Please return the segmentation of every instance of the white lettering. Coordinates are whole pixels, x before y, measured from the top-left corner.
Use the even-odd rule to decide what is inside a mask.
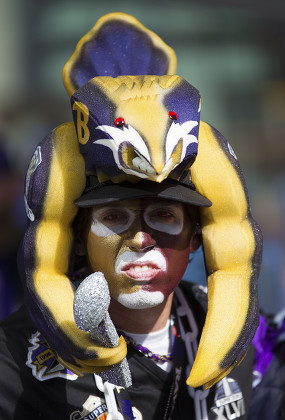
[[[236,402],[238,403],[232,403],[232,406],[234,410],[237,414],[237,417],[240,417],[245,414],[245,410],[244,401],[243,399],[240,400]]]
[[[237,393],[227,396],[216,401],[216,406],[219,407],[223,405],[225,405],[242,399],[242,393],[240,392],[238,393]]]
[[[215,414],[217,415],[217,418],[215,419],[220,420],[227,420],[227,418],[223,415],[224,407],[224,406],[219,407],[221,408],[214,408],[212,409]]]
[[[227,417],[228,420],[233,420],[237,418],[237,414],[235,413],[231,413],[230,405],[226,405],[225,408],[226,413]]]

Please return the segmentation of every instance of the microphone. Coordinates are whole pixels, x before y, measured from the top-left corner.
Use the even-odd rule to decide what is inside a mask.
[[[75,293],[73,308],[75,321],[78,328],[89,333],[92,340],[98,345],[111,348],[118,346],[119,337],[112,321],[109,315],[108,310],[110,303],[110,295],[107,282],[102,272],[94,272],[83,280],[77,289]],[[120,363],[110,366],[110,368],[98,374],[104,382],[108,381],[112,384],[126,388],[132,385],[131,375],[129,367],[126,357]]]

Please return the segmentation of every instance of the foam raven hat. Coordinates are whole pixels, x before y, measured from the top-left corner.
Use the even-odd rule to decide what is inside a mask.
[[[192,386],[212,385],[228,373],[243,357],[254,335],[258,322],[257,282],[262,244],[260,229],[251,216],[246,189],[238,161],[226,139],[212,127],[199,120],[200,98],[198,91],[176,74],[176,54],[155,34],[144,27],[133,17],[118,12],[104,16],[79,42],[74,53],[65,65],[63,73],[64,84],[71,98],[74,122],[61,125],[42,141],[35,153],[27,173],[25,197],[28,217],[30,221],[23,243],[26,300],[32,319],[45,337],[61,363],[76,373],[97,372],[121,361],[126,356],[126,345],[121,336],[118,346],[110,349],[96,345],[87,334],[76,327],[73,314],[74,289],[68,276],[74,248],[72,224],[77,211],[75,199],[80,206],[88,206],[108,201],[145,195],[166,197],[200,206],[204,253],[208,274],[208,311],[197,355],[187,383]]]

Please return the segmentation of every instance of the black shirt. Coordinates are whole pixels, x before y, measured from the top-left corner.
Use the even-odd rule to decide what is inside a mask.
[[[68,419],[74,420],[85,419],[105,419],[106,411],[106,406],[103,393],[96,388],[94,376],[89,374],[79,378],[59,365],[45,340],[36,330],[23,306],[20,310],[5,320],[0,326],[0,420],[16,420],[25,419],[34,420],[43,419],[47,420]],[[147,420],[155,419],[162,420],[172,414],[172,419],[195,419],[194,399],[189,394],[186,382],[185,364],[184,360],[180,381],[175,369],[168,373],[157,366],[154,362],[132,348],[128,348],[128,360],[132,376],[133,385],[118,396],[121,405],[130,400],[136,420],[142,419]],[[235,368],[225,380],[212,387],[206,399],[208,419],[246,419],[246,414],[250,403],[253,359],[253,351],[251,348],[246,357],[239,367]],[[184,283],[181,287],[195,316],[199,329],[201,329],[204,322],[205,313],[192,285]],[[177,382],[179,382],[178,393],[177,390]]]

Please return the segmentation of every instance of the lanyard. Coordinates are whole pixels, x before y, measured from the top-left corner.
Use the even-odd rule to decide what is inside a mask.
[[[174,339],[172,351],[173,371],[173,380],[166,406],[166,409],[162,420],[167,420],[171,419],[173,413],[179,390],[182,380],[182,370],[186,360],[186,356],[185,347],[183,342],[181,338],[180,328],[174,324]],[[176,320],[177,318],[176,305],[174,305],[174,316]]]
[[[182,292],[178,286],[175,292],[175,297],[177,297],[176,309],[177,313],[178,323],[182,340],[184,341],[188,363],[186,366],[186,375],[188,376],[193,365],[196,355],[198,347],[198,343],[197,339],[198,335],[198,328],[192,312]],[[207,398],[210,391],[205,389],[204,387],[197,389],[187,386],[188,393],[194,401],[195,412],[196,420],[208,420],[208,414],[206,397]]]

